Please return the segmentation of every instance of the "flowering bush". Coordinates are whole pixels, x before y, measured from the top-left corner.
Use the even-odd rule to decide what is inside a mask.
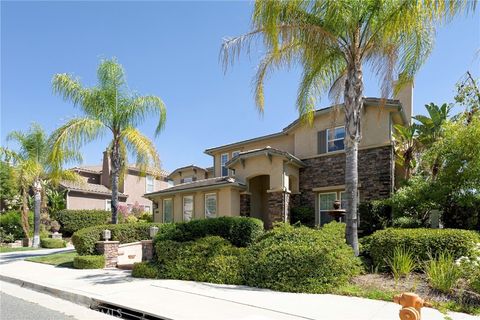
[[[480,243],[477,243],[473,254],[471,257],[465,256],[458,258],[455,262],[460,268],[463,277],[468,283],[469,288],[475,292],[480,294]]]

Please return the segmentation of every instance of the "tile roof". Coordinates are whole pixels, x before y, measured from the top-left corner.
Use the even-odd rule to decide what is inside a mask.
[[[101,174],[103,169],[102,165],[89,165],[87,166],[77,166],[70,169],[72,170],[76,170],[80,171],[93,173],[97,174]],[[148,167],[147,172],[148,173],[158,172],[160,176],[165,177],[169,176],[169,172],[166,171],[162,169],[149,168]],[[133,165],[128,165],[127,168],[134,171],[139,171],[139,168]]]
[[[166,194],[173,193],[178,191],[189,190],[200,188],[221,186],[226,185],[235,186],[243,188],[246,186],[242,181],[237,180],[232,177],[215,177],[213,178],[203,179],[185,183],[179,184],[169,188],[164,189],[150,193],[145,194],[145,197],[156,195]]]
[[[86,182],[79,182],[63,181],[59,184],[68,190],[77,191],[88,193],[102,194],[107,195],[111,195],[111,190],[104,186],[104,185],[88,183]],[[122,193],[119,193],[120,196],[126,197],[126,195]]]

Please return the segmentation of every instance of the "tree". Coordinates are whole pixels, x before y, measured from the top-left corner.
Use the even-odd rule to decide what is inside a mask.
[[[29,231],[28,212],[29,214],[28,200],[30,189],[34,194],[34,235],[32,245],[34,247],[38,247],[40,242],[40,212],[42,200],[42,192],[48,182],[56,185],[62,180],[78,181],[78,177],[76,173],[62,170],[62,165],[67,162],[77,158],[78,154],[67,149],[58,149],[56,157],[52,158],[52,144],[50,139],[42,128],[37,124],[32,124],[26,133],[19,131],[13,131],[7,136],[7,140],[14,141],[18,144],[18,151],[3,149],[3,154],[8,155],[9,159],[14,163],[14,169],[17,182],[20,187],[22,196],[22,226],[26,237],[29,238]]]
[[[417,130],[417,126],[413,124],[409,126],[395,125],[394,128],[393,138],[394,142],[396,158],[396,162],[405,169],[405,180],[409,179],[413,171],[416,167],[416,160],[419,150],[419,145],[416,134]]]
[[[159,168],[159,157],[153,142],[141,133],[136,126],[144,122],[147,117],[155,116],[159,117],[155,135],[158,135],[164,126],[166,118],[166,111],[164,103],[158,96],[143,96],[130,92],[125,79],[124,68],[114,59],[101,61],[97,71],[98,86],[88,88],[82,85],[79,80],[67,74],[56,74],[53,79],[53,88],[55,92],[82,110],[85,116],[72,119],[56,130],[54,134],[53,155],[56,156],[59,150],[66,147],[77,150],[83,145],[96,139],[108,132],[111,134],[111,141],[108,147],[108,152],[111,164],[111,181],[112,199],[111,203],[112,215],[112,223],[118,223],[118,205],[119,181],[123,178],[127,165],[127,151],[136,157],[136,162],[143,173],[152,162],[155,166]]]
[[[363,68],[367,63],[382,80],[382,97],[387,98],[392,90],[394,73],[398,73],[398,80],[395,91],[412,81],[415,74],[430,53],[435,30],[435,24],[446,21],[465,9],[474,8],[475,2],[452,0],[403,0],[324,0],[310,1],[304,0],[290,1],[256,0],[253,11],[251,32],[239,37],[226,39],[222,47],[223,61],[225,67],[234,62],[242,50],[250,51],[252,40],[261,37],[268,51],[260,63],[255,78],[255,99],[258,109],[263,112],[264,101],[263,84],[265,79],[273,70],[299,63],[303,69],[302,78],[298,89],[297,108],[302,118],[311,122],[317,99],[328,89],[331,97],[343,95],[346,133],[345,141],[346,163],[345,179],[346,191],[346,239],[358,256],[357,213],[358,161],[358,146],[362,136],[360,126],[363,107]]]

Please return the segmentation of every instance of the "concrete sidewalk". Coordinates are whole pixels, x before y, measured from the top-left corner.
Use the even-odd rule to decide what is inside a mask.
[[[109,270],[77,270],[23,261],[15,261],[0,266],[0,280],[11,282],[39,291],[48,293],[84,305],[101,302],[140,311],[166,319],[184,320],[247,319],[281,319],[290,320],[297,319],[388,320],[397,319],[400,306],[393,303],[352,297],[329,295],[283,293],[246,287],[171,280],[148,280],[131,278],[129,271]],[[424,308],[422,319],[427,320],[445,319],[445,315],[434,309]],[[449,318],[456,320],[468,320],[479,319],[477,317],[456,313],[448,313]]]

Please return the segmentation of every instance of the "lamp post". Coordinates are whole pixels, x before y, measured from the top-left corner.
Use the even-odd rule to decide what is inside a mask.
[[[149,229],[149,234],[152,240],[153,239],[154,239],[159,230],[160,229],[156,226],[151,226]]]
[[[111,239],[111,231],[107,229],[106,229],[102,231],[102,238],[105,240],[103,241],[107,241]]]

